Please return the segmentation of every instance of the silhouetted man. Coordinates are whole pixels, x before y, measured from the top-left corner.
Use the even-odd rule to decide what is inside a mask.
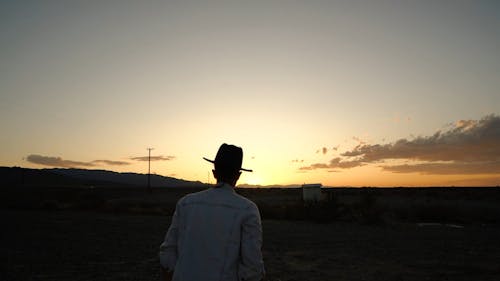
[[[264,275],[264,267],[261,250],[262,240],[262,231],[260,215],[257,206],[251,201],[237,194],[234,189],[242,171],[253,171],[241,168],[243,153],[242,148],[222,143],[214,160],[204,159],[214,164],[213,176],[217,179],[217,185],[201,192],[189,194],[179,200],[169,228],[164,241],[160,247],[160,260],[163,280],[186,281],[212,281],[261,280]]]

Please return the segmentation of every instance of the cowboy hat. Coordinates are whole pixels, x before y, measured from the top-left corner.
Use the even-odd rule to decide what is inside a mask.
[[[252,170],[250,169],[241,168],[243,156],[243,152],[242,148],[234,145],[229,145],[225,143],[220,146],[215,158],[215,160],[211,160],[204,157],[202,158],[209,162],[213,163],[217,170],[218,166],[223,169],[229,169],[233,170],[242,171],[252,172]]]

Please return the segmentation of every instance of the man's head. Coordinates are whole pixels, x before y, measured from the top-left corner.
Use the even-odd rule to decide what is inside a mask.
[[[241,168],[243,156],[243,152],[241,148],[233,145],[229,145],[224,143],[220,147],[214,160],[204,159],[214,164],[215,169],[213,171],[214,176],[218,182],[224,182],[230,184],[234,186],[241,175],[241,171],[246,171],[251,172],[252,170]]]

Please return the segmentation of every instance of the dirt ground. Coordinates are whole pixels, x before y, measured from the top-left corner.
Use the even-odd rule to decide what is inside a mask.
[[[466,225],[462,228],[434,224],[422,226],[412,223],[406,223],[372,226],[349,222],[336,222],[325,224],[303,221],[263,220],[264,244],[263,250],[267,273],[266,279],[271,281],[314,280],[498,280],[500,273],[500,225]],[[2,227],[0,242],[2,246],[0,280],[158,280],[158,268],[157,251],[170,221],[170,217],[162,216],[119,214],[85,211],[0,210],[2,217]]]

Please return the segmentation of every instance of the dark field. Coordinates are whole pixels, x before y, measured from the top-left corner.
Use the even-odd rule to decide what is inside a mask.
[[[243,191],[263,208],[264,245],[263,249],[268,280],[498,280],[500,273],[500,226],[497,219],[498,189],[480,190],[454,193],[435,190],[402,192],[395,190],[385,192],[385,198],[375,192],[360,189],[337,194],[336,207],[328,206],[318,211],[334,212],[335,216],[309,216],[291,209],[296,203],[297,190],[279,191]],[[134,189],[83,190],[75,189],[66,193],[56,189],[18,190],[2,188],[2,247],[0,280],[158,280],[157,250],[169,225],[169,204],[189,190],[162,192],[156,190],[151,194],[138,196]],[[454,211],[463,212],[477,212],[464,219],[454,215]],[[408,213],[411,208],[420,208],[420,212]],[[429,211],[443,212],[433,217]],[[419,226],[419,222],[433,222]],[[397,196],[408,198],[403,202]],[[378,215],[366,215],[371,211]],[[485,219],[473,219],[482,215]]]

